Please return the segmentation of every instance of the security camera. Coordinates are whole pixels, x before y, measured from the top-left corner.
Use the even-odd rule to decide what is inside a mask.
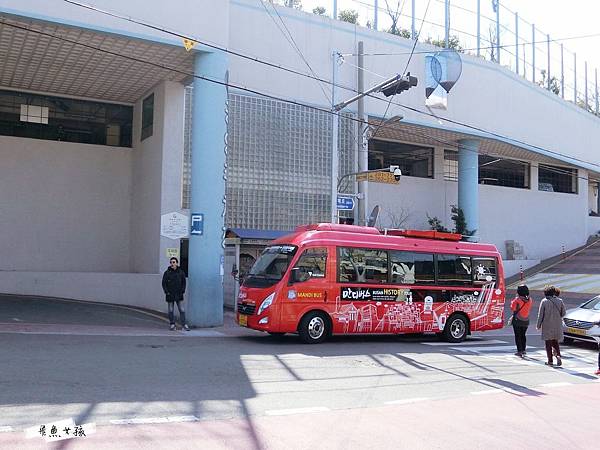
[[[393,175],[396,181],[400,181],[402,174],[402,173],[399,167],[394,165],[395,166],[390,166],[390,172],[394,174]]]

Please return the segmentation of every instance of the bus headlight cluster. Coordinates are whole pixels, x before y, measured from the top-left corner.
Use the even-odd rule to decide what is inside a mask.
[[[272,303],[274,299],[276,293],[272,293],[264,299],[258,310],[258,315],[259,315],[267,309]]]

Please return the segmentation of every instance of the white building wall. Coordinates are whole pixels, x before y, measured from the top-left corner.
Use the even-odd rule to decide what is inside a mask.
[[[356,88],[357,68],[356,48],[358,40],[363,40],[365,53],[392,53],[396,56],[365,56],[365,86],[371,86],[392,75],[408,70],[419,78],[420,85],[393,98],[387,113],[388,101],[366,98],[365,105],[367,114],[374,116],[404,115],[404,121],[430,127],[461,131],[477,136],[495,137],[442,120],[448,118],[505,136],[511,142],[529,150],[566,155],[574,160],[584,160],[588,166],[600,168],[595,141],[600,141],[600,120],[552,93],[523,79],[504,67],[464,54],[462,77],[449,95],[447,111],[436,111],[437,118],[402,108],[397,103],[427,112],[424,103],[424,51],[438,51],[436,47],[420,44],[407,65],[413,41],[284,7],[279,12],[315,76],[330,81],[332,77],[332,54],[334,50],[346,54],[338,74],[338,84]],[[521,243],[529,257],[539,259],[558,254],[564,244],[567,250],[584,244],[588,236],[588,190],[585,170],[580,170],[579,194],[537,192],[537,169],[535,154],[531,153],[532,167],[531,190],[524,190],[480,185],[480,232],[482,240],[493,242],[504,253],[506,240],[513,239]],[[404,208],[411,210],[407,226],[422,227],[427,225],[426,214],[444,219],[450,225],[450,205],[457,203],[456,183],[443,181],[443,168],[438,167],[444,151],[439,147],[436,156],[436,180],[404,177],[399,187],[372,183],[369,187],[369,209],[379,203],[383,208],[381,219],[386,220],[386,210],[397,216]],[[230,48],[308,74],[310,70],[290,44],[274,21],[259,4],[250,0],[231,0]],[[231,82],[270,94],[328,108],[331,85],[239,58],[231,58]],[[337,88],[337,101],[353,96],[353,90]],[[517,224],[515,214],[517,208],[528,219],[524,224]],[[553,211],[551,225],[543,226],[548,210]]]
[[[600,133],[600,119],[540,87],[529,82],[505,68],[493,63],[467,55],[462,55],[463,71],[460,79],[449,95],[447,111],[436,111],[436,115],[469,124],[535,146],[595,163],[600,171],[596,156]],[[405,122],[413,122],[437,128],[456,129],[478,135],[478,131],[466,129],[452,123],[404,109],[393,103],[399,103],[427,112],[424,103],[424,52],[440,49],[423,43],[418,45],[407,67],[412,44],[410,40],[289,8],[278,8],[279,13],[315,75],[330,82],[332,77],[332,54],[334,50],[346,54],[344,63],[339,69],[338,83],[355,90],[357,77],[357,57],[349,54],[356,53],[358,40],[364,41],[364,53],[391,53],[395,56],[365,56],[365,86],[371,86],[397,73],[403,73],[405,68],[420,79],[420,85],[395,97],[387,113],[387,118],[400,113],[405,116]],[[231,0],[230,47],[242,53],[308,74],[310,70],[276,25],[277,17],[271,18],[259,3],[252,0]],[[230,80],[235,84],[303,102],[327,107],[329,103],[321,88],[330,96],[330,86],[308,78],[265,66],[246,59],[230,57]],[[389,102],[380,95],[385,101],[367,98],[365,104],[367,114],[383,116]],[[353,91],[339,88],[337,92],[338,101],[352,97]]]
[[[184,103],[185,93],[183,84],[172,82],[166,82],[163,87],[164,93],[164,100],[162,144],[161,196],[160,215],[176,212],[189,216],[189,212],[182,209],[183,175],[184,140]],[[158,258],[159,271],[164,270],[168,267],[168,258],[166,252],[166,248],[180,248],[180,239],[172,239],[161,236]]]
[[[161,202],[163,123],[164,84],[159,84],[151,91],[145,94],[134,106],[133,134],[132,195],[131,200],[131,271],[141,273],[157,273],[159,269],[158,264],[158,254],[160,242],[160,206]],[[154,95],[154,111],[153,134],[142,141],[140,137],[141,129],[142,101],[153,93]]]
[[[172,31],[221,46],[227,46],[229,22],[229,0],[171,0],[167,1],[129,0],[125,1],[111,0],[94,0],[83,2],[97,8],[125,17],[131,17],[137,20],[154,26]],[[3,0],[0,6],[0,11],[35,18],[120,34],[182,46],[181,38],[122,19],[112,17],[59,0]]]
[[[173,212],[185,213],[181,204],[182,191],[183,157],[184,88],[182,84],[173,82],[162,82],[140,99],[134,107],[134,126],[133,140],[134,144],[132,177],[133,183],[131,230],[132,252],[131,250],[132,271],[142,273],[157,273],[167,266],[166,248],[179,248],[179,240],[173,240],[160,236],[160,225],[161,215]],[[154,112],[153,135],[140,141],[141,125],[141,108],[143,100],[154,92]]]
[[[3,257],[0,263],[0,271],[55,271],[116,272],[129,270],[129,230],[131,182],[132,149],[128,148],[82,144],[0,136],[0,247]]]

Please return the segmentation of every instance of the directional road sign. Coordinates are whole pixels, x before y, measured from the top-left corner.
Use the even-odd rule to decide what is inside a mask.
[[[337,209],[340,210],[353,210],[355,206],[355,201],[353,197],[349,196],[338,195],[337,198]]]

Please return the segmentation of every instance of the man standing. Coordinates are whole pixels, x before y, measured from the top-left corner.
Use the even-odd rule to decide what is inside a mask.
[[[162,287],[166,297],[166,301],[168,305],[168,313],[170,324],[170,330],[175,330],[174,305],[176,302],[178,308],[180,321],[183,329],[189,332],[189,328],[186,322],[185,313],[183,305],[184,295],[186,287],[186,277],[184,272],[178,265],[178,259],[174,257],[170,259],[170,265],[164,273],[162,280]]]

